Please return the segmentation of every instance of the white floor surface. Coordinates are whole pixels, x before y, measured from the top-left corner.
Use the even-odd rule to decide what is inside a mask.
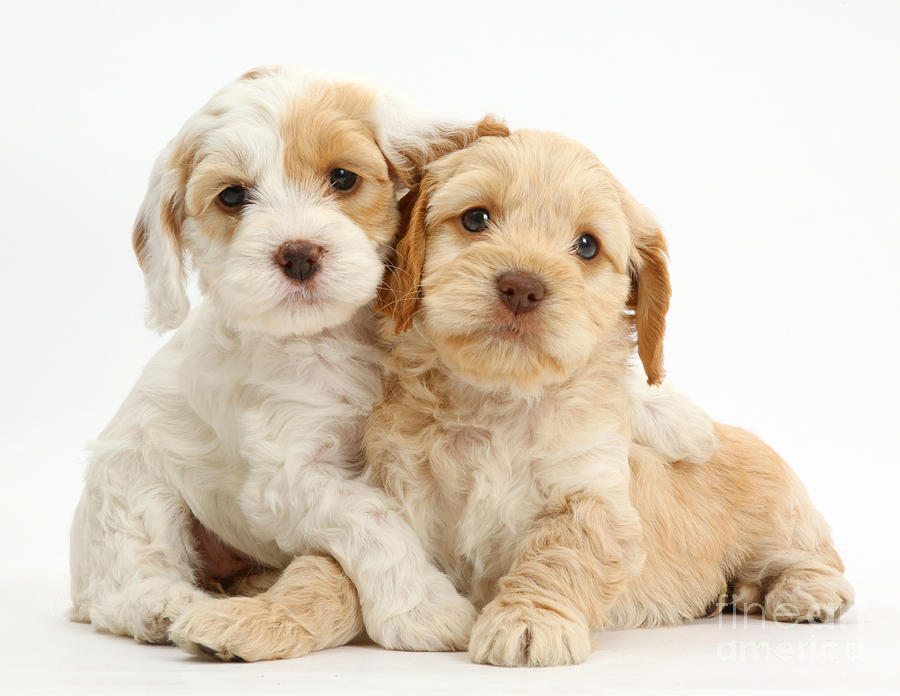
[[[0,580],[0,590],[8,605],[3,614],[5,628],[0,639],[0,694],[196,694],[292,693],[297,694],[552,694],[653,693],[664,691],[711,694],[716,693],[900,693],[900,661],[896,651],[900,609],[885,587],[857,587],[861,601],[836,624],[786,626],[730,614],[677,627],[614,632],[597,635],[597,648],[586,663],[576,667],[518,670],[471,665],[465,654],[429,654],[390,652],[369,644],[352,645],[294,660],[249,664],[223,663],[191,656],[174,647],[140,645],[129,639],[97,633],[89,626],[67,622],[68,592],[65,578],[33,580]]]

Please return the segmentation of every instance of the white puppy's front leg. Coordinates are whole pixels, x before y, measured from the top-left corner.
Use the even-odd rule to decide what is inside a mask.
[[[241,507],[259,534],[269,534],[286,553],[296,554],[312,551],[328,553],[336,559],[356,586],[367,632],[374,641],[387,648],[431,651],[465,649],[476,614],[470,602],[459,595],[450,580],[429,563],[417,537],[398,512],[395,503],[383,492],[349,476],[345,469],[335,464],[300,461],[295,455],[283,463],[264,465],[257,461],[241,497]]]

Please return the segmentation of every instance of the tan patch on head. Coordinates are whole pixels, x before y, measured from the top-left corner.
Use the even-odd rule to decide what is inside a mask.
[[[395,233],[397,218],[393,184],[390,178],[387,161],[376,143],[375,132],[365,121],[376,95],[362,86],[352,84],[324,85],[296,100],[291,106],[282,122],[281,133],[284,143],[285,176],[299,187],[331,197],[344,213],[364,230],[369,237],[380,244],[388,243]],[[358,182],[352,190],[343,192],[333,190],[329,183],[330,172],[338,167],[358,174]]]
[[[228,209],[217,203],[217,197],[226,188],[233,186],[241,186],[249,190],[253,186],[252,178],[239,160],[235,160],[233,155],[217,153],[206,157],[194,170],[185,189],[185,213],[198,221],[198,230],[208,238],[229,241],[234,234],[240,219],[241,208]]]

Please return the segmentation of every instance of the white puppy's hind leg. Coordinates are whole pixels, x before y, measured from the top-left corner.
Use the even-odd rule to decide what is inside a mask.
[[[95,462],[89,474],[86,489],[77,510],[71,536],[72,619],[91,622],[98,629],[132,637],[141,642],[168,643],[168,626],[188,604],[208,596],[193,584],[193,545],[188,522],[188,512],[168,487],[136,472],[136,461],[127,466],[117,456],[113,461]]]
[[[717,445],[713,422],[707,413],[686,396],[668,384],[650,387],[640,370],[632,369],[628,377],[628,389],[630,400],[630,417],[631,435],[634,442],[654,449],[670,462],[679,461],[694,463],[705,463],[712,455]]]

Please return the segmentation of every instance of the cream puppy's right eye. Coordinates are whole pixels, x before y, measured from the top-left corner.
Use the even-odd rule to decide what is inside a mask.
[[[219,193],[218,198],[222,205],[230,209],[235,209],[241,207],[246,203],[248,198],[247,191],[243,186],[231,186],[224,189]]]
[[[488,211],[483,208],[472,208],[463,214],[461,220],[463,227],[470,232],[481,232],[487,229],[490,219]]]

